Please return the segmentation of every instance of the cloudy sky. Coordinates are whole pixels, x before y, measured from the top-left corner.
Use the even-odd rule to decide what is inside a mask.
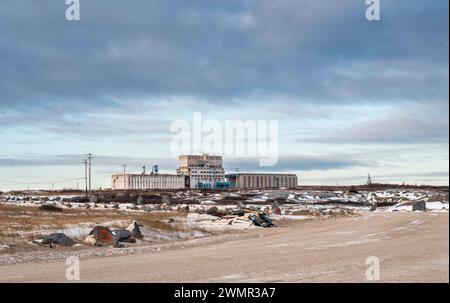
[[[261,168],[256,160],[231,157],[224,159],[227,170],[296,172],[303,184],[348,184],[365,182],[367,172],[377,182],[449,184],[449,123],[448,0],[381,0],[381,20],[370,22],[365,19],[365,0],[253,0],[217,1],[81,0],[81,21],[69,23],[65,18],[65,0],[2,0],[0,4],[0,190],[27,188],[56,188],[82,186],[83,168],[81,162],[84,154],[93,152],[93,183],[95,187],[110,187],[110,173],[121,171],[121,165],[126,164],[130,172],[158,163],[164,172],[174,172],[178,162],[168,146],[174,134],[169,131],[172,121],[182,119],[191,121],[193,112],[201,112],[203,117],[221,122],[228,119],[279,120],[279,161],[275,167]]]

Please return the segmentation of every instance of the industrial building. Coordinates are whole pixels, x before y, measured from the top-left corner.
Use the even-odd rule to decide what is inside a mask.
[[[186,176],[186,187],[193,189],[222,188],[226,188],[230,186],[225,181],[225,173],[222,162],[222,156],[212,156],[205,154],[203,155],[183,155],[179,157],[179,168],[176,172],[180,175]]]
[[[125,189],[130,190],[135,190],[158,189],[162,190],[167,189],[185,189],[185,177],[181,175],[169,174],[147,174],[143,173],[141,174],[116,174],[112,175],[112,189],[121,190]]]
[[[221,156],[213,156],[206,154],[201,155],[183,155],[179,157],[179,167],[176,174],[158,174],[158,165],[153,166],[151,174],[145,174],[145,167],[143,167],[143,172],[139,174],[132,174],[120,173],[112,175],[112,189],[118,190],[175,189],[225,189],[229,188],[248,189],[295,188],[298,184],[298,177],[294,174],[275,174],[253,173],[238,173],[225,175]]]
[[[286,188],[295,188],[298,184],[298,179],[297,175],[293,174],[271,174],[249,173],[238,173],[232,174],[225,175],[230,184],[231,188],[245,189]]]

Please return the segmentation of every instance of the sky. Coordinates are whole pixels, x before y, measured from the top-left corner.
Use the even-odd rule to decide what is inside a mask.
[[[367,6],[364,0],[234,0],[210,1],[80,0],[80,21],[65,20],[65,0],[5,0],[0,2],[0,190],[66,188],[83,187],[84,168],[82,161],[87,153],[93,153],[92,172],[93,187],[111,187],[111,173],[121,172],[125,163],[129,172],[140,172],[142,166],[159,165],[162,172],[174,173],[177,167],[177,155],[169,147],[174,136],[169,127],[176,120],[193,121],[193,112],[200,112],[205,119],[223,123],[227,120],[275,120],[279,122],[278,163],[272,167],[260,167],[256,158],[224,157],[226,171],[270,172],[297,173],[300,184],[362,184],[371,175],[373,182],[448,185],[449,181],[449,23],[449,2],[445,0],[381,0],[381,21],[368,21],[365,17]]]

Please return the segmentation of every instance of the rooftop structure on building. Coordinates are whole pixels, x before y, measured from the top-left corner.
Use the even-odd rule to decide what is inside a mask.
[[[188,188],[196,189],[209,188],[220,188],[227,187],[225,180],[225,172],[224,170],[221,156],[216,156],[205,154],[201,155],[183,155],[179,157],[179,168],[177,171],[178,174],[186,176],[187,183]]]

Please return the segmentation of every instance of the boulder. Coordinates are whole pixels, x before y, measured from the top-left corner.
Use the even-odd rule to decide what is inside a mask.
[[[98,197],[95,195],[90,195],[88,198],[90,203],[98,203]]]
[[[116,246],[118,242],[118,237],[113,234],[111,230],[107,227],[101,226],[96,226],[89,234],[88,238],[85,239],[85,243],[91,241],[92,243],[92,238],[89,238],[89,236],[93,236],[95,240],[95,245],[98,246]]]
[[[140,229],[142,226],[137,221],[133,221],[127,229],[131,234],[133,238],[138,239],[142,239],[143,237],[143,235]]]
[[[424,201],[419,201],[414,203],[413,203],[412,207],[412,211],[426,211],[426,202]]]
[[[219,211],[218,207],[214,206],[210,207],[207,211],[207,214],[218,217],[222,215],[223,214]]]
[[[130,231],[125,229],[120,229],[118,230],[113,230],[112,233],[118,238],[118,242],[132,243],[136,243],[136,239],[135,239]]]
[[[170,205],[171,203],[171,196],[169,195],[162,195],[162,203]]]
[[[54,233],[44,237],[41,243],[45,245],[50,245],[51,247],[53,243],[54,244],[64,246],[72,246],[76,243],[73,240],[64,234],[62,233]]]
[[[281,208],[280,207],[276,207],[273,209],[273,213],[276,215],[281,215],[282,213]]]
[[[63,210],[63,209],[59,207],[52,204],[44,204],[38,207],[40,208],[37,209],[44,211],[58,212],[62,212]]]
[[[279,207],[279,203],[276,201],[274,202],[273,202],[272,206],[272,210],[273,210],[278,207]]]

